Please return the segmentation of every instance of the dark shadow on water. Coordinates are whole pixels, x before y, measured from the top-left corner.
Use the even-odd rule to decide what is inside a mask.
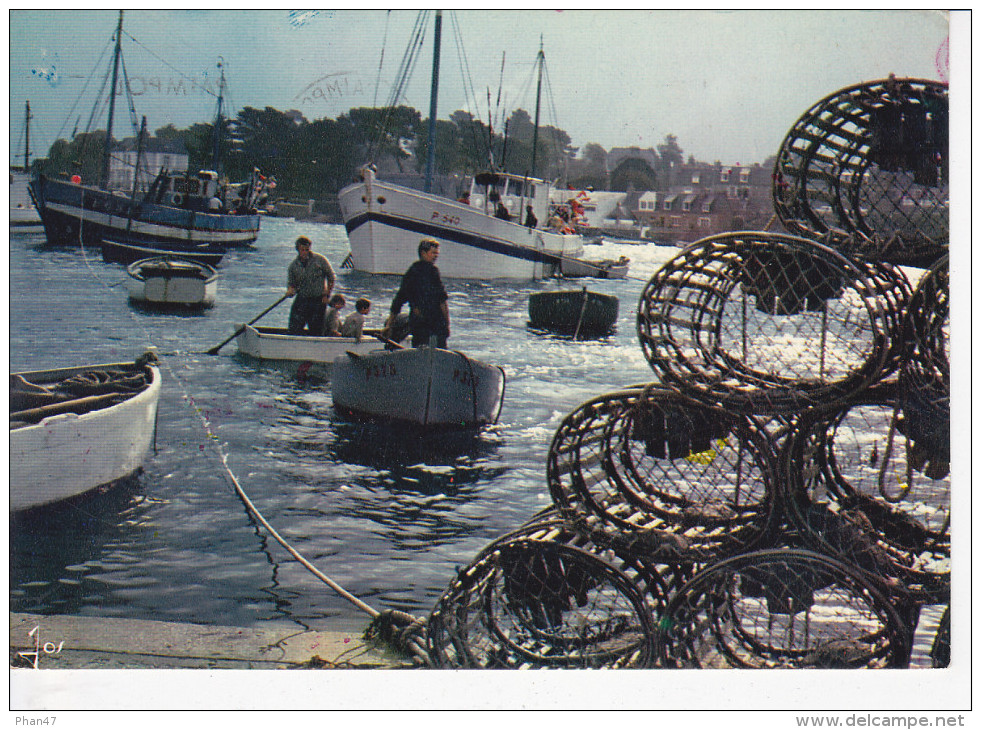
[[[201,307],[176,304],[155,304],[136,301],[128,298],[128,304],[131,310],[139,314],[149,317],[175,317],[191,319],[205,317],[214,307]]]
[[[143,476],[138,475],[75,498],[50,505],[11,514],[9,518],[10,542],[10,611],[46,614],[60,613],[75,614],[83,604],[83,590],[80,583],[86,571],[71,569],[100,558],[108,547],[123,540],[127,525],[138,521],[145,508]]]

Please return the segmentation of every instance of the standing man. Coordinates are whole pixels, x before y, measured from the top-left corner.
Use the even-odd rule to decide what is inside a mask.
[[[294,244],[298,254],[288,268],[288,286],[286,292],[287,297],[297,295],[290,312],[288,333],[292,335],[304,334],[305,327],[309,335],[322,336],[327,303],[335,283],[336,278],[330,263],[323,255],[311,251],[311,240],[301,235]]]
[[[439,271],[435,264],[439,251],[439,242],[431,238],[423,238],[418,247],[419,260],[413,263],[404,275],[399,289],[391,305],[390,314],[382,331],[386,334],[405,303],[410,304],[409,323],[413,347],[429,345],[445,349],[450,330],[449,324],[448,295],[442,283]]]

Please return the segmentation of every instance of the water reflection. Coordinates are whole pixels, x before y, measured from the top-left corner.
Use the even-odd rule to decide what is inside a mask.
[[[65,502],[11,514],[9,519],[10,535],[16,535],[17,544],[10,554],[10,610],[17,612],[40,613],[76,613],[86,602],[84,581],[90,573],[103,571],[103,557],[129,541],[129,531],[142,523],[152,502],[145,496],[142,477],[134,477]]]

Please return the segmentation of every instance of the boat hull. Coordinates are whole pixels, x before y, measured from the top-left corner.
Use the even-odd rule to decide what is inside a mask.
[[[40,227],[42,222],[39,214],[33,204],[28,190],[29,176],[23,172],[10,171],[10,192],[9,196],[10,210],[9,227],[16,227],[33,226]]]
[[[463,430],[477,428],[497,421],[503,404],[505,377],[503,369],[479,362],[460,353],[436,348],[423,347],[376,352],[366,356],[349,356],[335,362],[331,383],[334,407],[342,413],[360,418],[434,428]]]
[[[134,203],[129,195],[42,177],[30,182],[30,192],[41,217],[48,243],[54,245],[98,245],[107,240],[162,247],[203,243],[230,247],[250,245],[258,238],[260,219],[259,214],[218,214],[144,202]]]
[[[605,260],[563,259],[561,273],[564,278],[580,278],[585,277],[607,279],[625,279],[629,269],[629,260],[623,257],[616,260],[609,259]]]
[[[51,416],[35,424],[11,429],[9,439],[9,480],[10,511],[20,511],[50,504],[81,495],[99,487],[124,479],[139,470],[152,444],[161,384],[160,372],[156,366],[146,365],[149,381],[146,388],[119,404],[82,414],[64,413]],[[54,383],[76,374],[94,370],[134,367],[132,363],[18,373],[33,384]]]
[[[164,256],[140,260],[127,267],[129,299],[147,305],[193,308],[206,308],[214,305],[217,292],[217,272],[209,266],[178,257]]]
[[[619,310],[619,300],[615,296],[596,293],[584,289],[579,290],[532,293],[529,297],[529,317],[531,326],[564,334],[597,335],[605,334],[611,330],[617,321]]]
[[[350,242],[353,266],[357,270],[375,274],[403,274],[418,257],[418,244],[422,237],[433,237],[441,243],[438,265],[443,279],[497,279],[532,280],[550,277],[557,273],[562,258],[582,256],[583,247],[582,237],[572,234],[566,235],[530,228],[486,214],[479,208],[390,183],[370,179],[342,189],[339,194],[339,202]]]
[[[348,351],[362,356],[385,347],[381,341],[366,333],[360,341],[346,337],[327,337],[291,335],[284,328],[256,327],[246,324],[236,339],[238,351],[241,355],[258,360],[276,363],[298,363],[302,365],[304,376],[330,377],[331,366],[339,359],[345,358]]]
[[[222,259],[225,254],[225,248],[212,244],[206,244],[157,247],[143,246],[107,240],[101,244],[103,262],[112,263],[119,263],[128,265],[140,260],[160,256],[172,255],[211,266],[216,266]]]

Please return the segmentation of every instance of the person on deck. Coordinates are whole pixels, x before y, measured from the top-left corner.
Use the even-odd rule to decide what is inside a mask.
[[[371,308],[371,301],[363,297],[357,300],[355,305],[356,311],[348,316],[344,321],[340,329],[340,333],[342,337],[356,338],[359,342],[362,337],[365,319]]]
[[[534,214],[533,209],[531,205],[526,205],[526,211],[525,226],[531,228],[536,228],[538,224],[538,219]]]
[[[404,275],[399,289],[390,307],[390,313],[382,333],[387,337],[396,318],[405,303],[410,305],[409,322],[413,347],[432,346],[445,349],[450,330],[448,304],[448,296],[435,263],[439,253],[439,242],[431,238],[423,238],[418,247],[419,259],[411,265]]]
[[[346,305],[346,300],[344,296],[338,293],[333,295],[329,301],[329,306],[325,317],[323,335],[331,337],[338,337],[342,335],[340,331],[342,322],[340,312]]]
[[[510,213],[506,207],[503,202],[498,202],[495,213],[495,217],[506,221],[510,221],[511,217]]]
[[[285,296],[296,296],[291,308],[287,333],[294,335],[306,334],[317,336],[322,335],[326,306],[336,280],[334,272],[328,260],[323,255],[311,251],[312,244],[309,238],[302,236],[295,241],[297,256],[288,268],[288,285]]]

